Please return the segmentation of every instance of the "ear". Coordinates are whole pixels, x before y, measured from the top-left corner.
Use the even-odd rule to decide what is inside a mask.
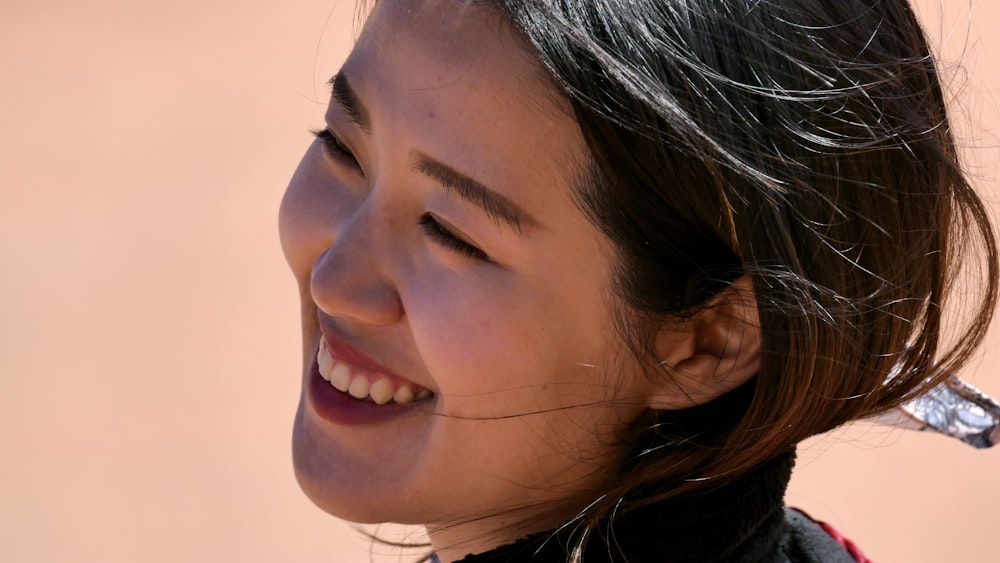
[[[649,407],[660,410],[683,409],[708,402],[744,384],[760,371],[761,335],[756,300],[749,277],[743,275],[720,293],[713,303],[690,319],[681,323],[663,327],[657,337],[656,348],[661,365],[667,374],[655,374],[650,379],[653,388],[649,394]]]

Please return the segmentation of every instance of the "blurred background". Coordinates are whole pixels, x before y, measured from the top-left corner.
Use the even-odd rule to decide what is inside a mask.
[[[275,216],[282,192],[328,100],[324,83],[338,67],[353,38],[353,2],[332,0],[245,1],[240,3],[128,0],[1,0],[0,10],[0,560],[51,562],[271,561],[332,562],[398,561],[399,556],[316,509],[299,491],[291,470],[289,436],[298,393],[299,335],[297,295],[279,249]],[[1000,502],[1000,449],[982,452],[938,436],[859,425],[810,441],[802,450],[788,501],[834,523],[878,562],[985,561],[998,552],[996,515]],[[948,60],[962,64],[947,73],[955,101],[954,117],[974,177],[996,212],[1000,209],[1000,54],[1000,5],[979,1],[922,0],[917,3],[930,35]],[[995,325],[984,352],[964,376],[980,387],[1000,397],[1000,330]]]

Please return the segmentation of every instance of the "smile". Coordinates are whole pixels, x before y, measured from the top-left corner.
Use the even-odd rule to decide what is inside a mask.
[[[326,338],[321,338],[316,359],[319,375],[334,388],[355,398],[380,405],[391,404],[405,404],[430,398],[433,394],[430,390],[418,387],[408,382],[402,381],[380,372],[366,369],[335,356],[330,350]]]

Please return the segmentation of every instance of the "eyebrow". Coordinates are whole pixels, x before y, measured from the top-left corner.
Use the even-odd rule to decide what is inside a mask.
[[[479,207],[493,220],[498,223],[505,223],[512,227],[520,234],[524,225],[533,226],[538,224],[536,220],[519,206],[507,197],[488,188],[478,181],[420,152],[415,152],[413,160],[413,168],[418,171],[435,180],[447,190],[470,202]]]
[[[343,109],[354,123],[361,129],[367,133],[371,132],[369,115],[367,110],[349,83],[346,77],[342,72],[339,72],[328,81],[332,88],[332,97]]]

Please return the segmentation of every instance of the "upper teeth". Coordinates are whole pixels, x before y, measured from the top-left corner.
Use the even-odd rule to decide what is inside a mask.
[[[380,405],[393,401],[398,404],[403,404],[428,398],[432,393],[426,389],[421,389],[416,395],[412,386],[404,382],[397,384],[394,390],[394,383],[384,376],[367,372],[355,366],[346,363],[331,355],[327,347],[325,339],[321,338],[317,358],[320,375],[338,390],[349,394],[358,399],[368,399]]]

